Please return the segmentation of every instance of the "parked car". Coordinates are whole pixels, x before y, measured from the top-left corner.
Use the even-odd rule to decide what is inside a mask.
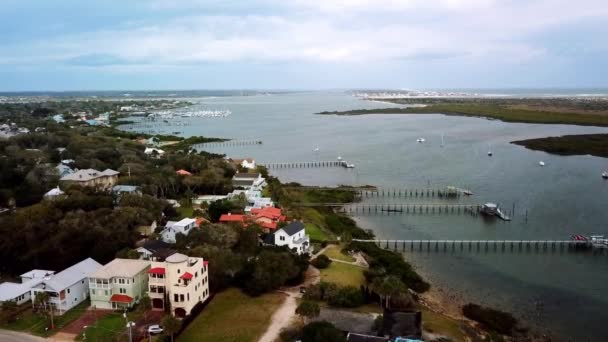
[[[154,335],[162,333],[163,331],[162,327],[159,327],[161,326],[157,324],[155,325],[150,325],[148,328],[148,333],[152,335]]]

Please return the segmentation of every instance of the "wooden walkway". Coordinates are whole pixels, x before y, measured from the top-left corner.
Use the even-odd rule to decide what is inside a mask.
[[[415,251],[471,251],[490,250],[499,251],[509,251],[513,252],[518,251],[533,250],[573,250],[590,249],[591,245],[587,241],[565,240],[367,240],[353,239],[353,241],[373,243],[384,249],[389,249],[402,252]]]

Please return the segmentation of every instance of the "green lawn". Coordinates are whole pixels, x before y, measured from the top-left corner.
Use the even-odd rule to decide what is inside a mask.
[[[192,218],[193,216],[193,209],[192,207],[188,207],[182,206],[178,208],[176,208],[178,213],[179,213],[181,218]]]
[[[231,288],[216,295],[212,301],[178,338],[177,342],[200,341],[249,342],[257,341],[269,325],[272,314],[283,302],[284,296],[277,293],[266,294],[258,297],[250,297],[243,293],[239,289]]]
[[[87,328],[84,333],[86,337],[86,341],[102,342],[103,341],[112,341],[117,336],[126,332],[126,321],[122,313],[113,313],[98,319],[95,325]],[[134,311],[127,314],[130,321],[136,321],[142,314],[136,311]],[[81,334],[78,338],[80,340],[85,340]]]
[[[435,334],[446,336],[450,338],[455,341],[465,341],[465,336],[460,328],[460,323],[457,321],[445,316],[436,313],[427,309],[426,307],[420,306],[419,308],[422,313],[422,324],[424,329]]]
[[[357,287],[365,283],[365,279],[363,275],[364,269],[360,267],[336,262],[332,262],[330,267],[321,270],[321,281],[329,282],[334,283],[341,285],[351,285]]]
[[[348,262],[354,262],[356,259],[348,255],[341,252],[342,246],[340,245],[333,245],[329,247],[328,247],[324,253],[327,257]]]
[[[327,234],[317,226],[314,224],[310,223],[306,223],[305,226],[306,234],[308,234],[311,240],[314,240],[323,241],[328,239]]]
[[[45,337],[53,335],[56,332],[81,316],[90,305],[88,300],[81,303],[61,316],[55,316],[54,319],[55,329],[51,331],[47,331],[46,328],[50,326],[50,320],[49,316],[43,314],[35,313],[30,309],[28,309],[19,314],[17,319],[14,323],[0,325],[0,328],[5,329],[29,333],[36,335]]]

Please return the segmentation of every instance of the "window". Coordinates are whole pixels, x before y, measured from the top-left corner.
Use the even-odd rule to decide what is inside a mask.
[[[92,295],[95,295],[96,294],[94,289],[92,289],[91,292]]]
[[[105,292],[105,296],[108,296],[109,295],[108,290],[103,291]]]
[[[285,237],[284,236],[280,236],[280,241],[285,241]]]
[[[70,289],[68,287],[67,291],[68,295],[70,293]]]
[[[81,283],[84,284],[84,280],[82,280]]]
[[[199,277],[198,276],[198,272],[195,272],[195,278]]]
[[[182,301],[184,301],[184,295],[182,294],[180,294],[180,301],[184,302]]]
[[[181,270],[180,272],[180,269],[177,269],[177,273],[180,274]]]
[[[122,294],[126,294],[126,292],[127,292],[125,288],[119,288],[119,292]]]
[[[178,294],[174,294],[174,302],[179,302],[179,298]]]
[[[189,293],[187,293],[187,300],[189,301],[190,300],[189,297]]]

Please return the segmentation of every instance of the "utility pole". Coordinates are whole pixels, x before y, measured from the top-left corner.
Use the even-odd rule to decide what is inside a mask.
[[[125,307],[125,313],[124,311],[123,316],[125,319],[127,324],[126,325],[126,326],[128,329],[129,342],[132,342],[132,328],[135,324],[134,322],[130,321],[129,320],[127,316],[127,311]]]

